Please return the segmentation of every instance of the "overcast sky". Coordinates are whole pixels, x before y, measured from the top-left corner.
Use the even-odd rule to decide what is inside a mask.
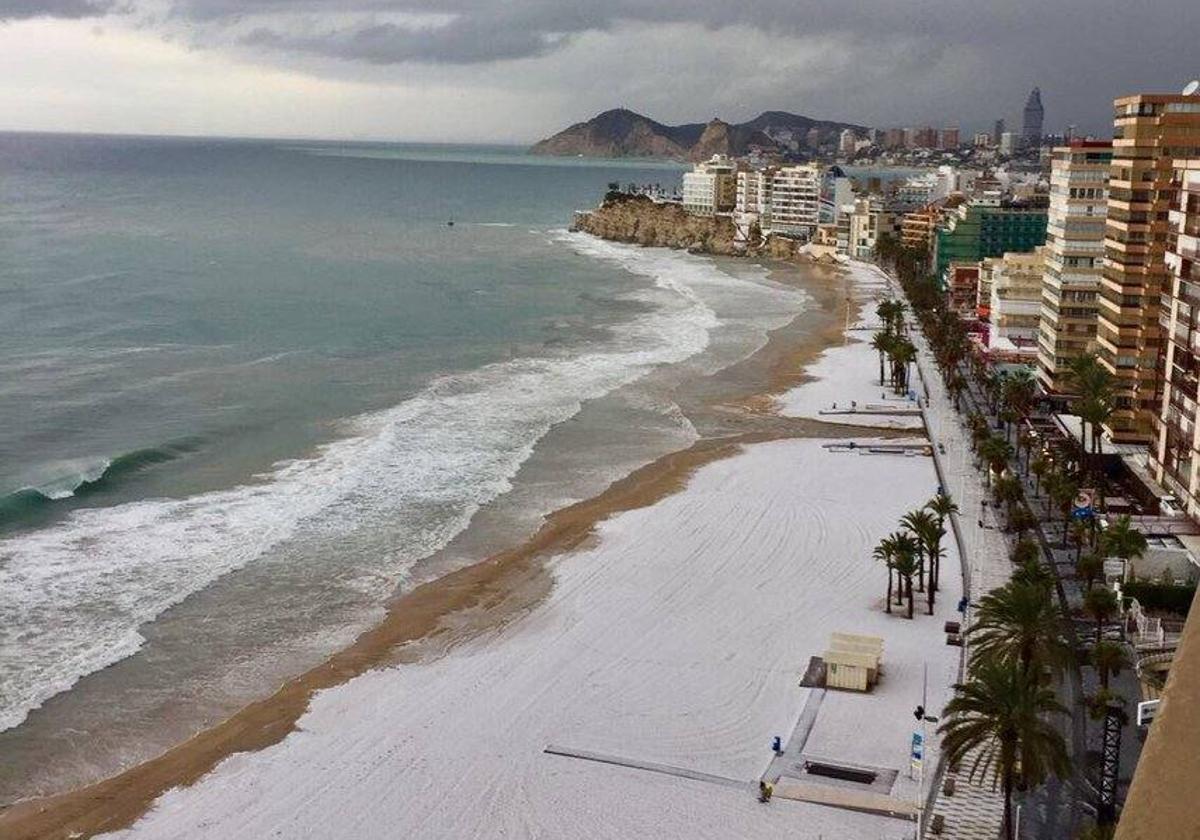
[[[1097,134],[1110,133],[1111,100],[1119,94],[1147,91],[1174,92],[1200,73],[1200,0],[898,0],[293,0],[0,0],[0,129],[460,141],[527,142],[610,107],[626,106],[665,122],[747,119],[768,108],[880,126],[930,123],[978,129],[1003,116],[1016,127],[1029,88],[1042,87],[1047,131],[1059,132],[1070,122]]]

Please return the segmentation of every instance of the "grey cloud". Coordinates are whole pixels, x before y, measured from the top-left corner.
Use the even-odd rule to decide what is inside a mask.
[[[244,46],[260,46],[378,64],[391,64],[409,61],[425,63],[469,64],[542,55],[562,44],[566,37],[529,28],[494,26],[490,21],[473,18],[463,18],[443,27],[415,29],[388,23],[375,23],[354,27],[332,28],[319,34],[294,35],[260,26],[238,40]]]
[[[1120,0],[662,0],[0,0],[0,19],[36,15],[77,16],[112,7],[112,3],[152,4],[156,25],[195,48],[229,49],[250,60],[340,78],[428,80],[439,85],[535,92],[565,103],[564,123],[614,104],[669,110],[691,121],[746,91],[744,116],[764,108],[784,107],[861,122],[891,124],[930,120],[985,126],[996,117],[1017,118],[1026,93],[1036,83],[1045,91],[1048,129],[1061,130],[1068,121],[1099,133],[1111,127],[1111,100],[1117,95],[1145,90],[1175,90],[1200,71],[1194,43],[1200,28],[1200,3],[1195,0],[1147,0],[1138,8],[1145,21],[1133,24]],[[814,44],[836,44],[841,53],[798,78],[785,70],[789,51],[811,51]],[[399,15],[438,15],[438,26],[413,26]],[[652,53],[634,44],[653,43]]]
[[[115,0],[0,0],[0,21],[27,19],[40,17],[79,18],[102,15],[115,8]]]

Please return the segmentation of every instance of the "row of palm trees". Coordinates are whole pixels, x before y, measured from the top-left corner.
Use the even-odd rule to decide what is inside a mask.
[[[874,550],[874,557],[885,564],[888,574],[887,592],[885,602],[886,612],[892,613],[894,592],[896,606],[903,606],[907,601],[907,618],[912,619],[914,615],[914,577],[917,583],[915,592],[927,594],[928,615],[933,615],[936,593],[939,589],[941,561],[946,553],[941,543],[946,534],[945,518],[959,510],[949,495],[938,493],[924,507],[910,512],[901,518],[900,529],[881,540]]]
[[[879,378],[882,386],[885,378],[885,359],[889,362],[891,385],[896,393],[903,393],[907,390],[911,367],[916,358],[916,347],[906,335],[905,315],[907,308],[902,302],[894,300],[884,300],[877,306],[877,313],[883,326],[873,337],[872,346],[879,354],[880,373]]]
[[[1078,641],[1069,616],[1054,590],[1056,577],[1042,561],[1042,547],[1025,536],[1040,524],[1033,507],[1044,492],[1045,517],[1062,516],[1064,548],[1068,538],[1076,540],[1076,574],[1087,584],[1082,613],[1096,624],[1087,654],[1099,677],[1100,689],[1088,702],[1094,715],[1108,714],[1117,700],[1109,688],[1109,679],[1127,664],[1124,647],[1104,638],[1103,629],[1119,611],[1115,594],[1108,587],[1092,585],[1103,576],[1104,557],[1133,558],[1145,550],[1145,540],[1124,517],[1100,533],[1083,523],[1071,524],[1079,488],[1103,482],[1101,429],[1114,411],[1113,378],[1091,357],[1082,357],[1069,365],[1075,412],[1084,421],[1078,456],[1056,457],[1040,450],[1036,436],[1020,431],[1034,404],[1037,390],[1032,377],[1020,373],[997,377],[972,354],[965,325],[941,304],[941,293],[920,256],[885,240],[877,255],[892,265],[921,324],[948,392],[961,412],[969,387],[964,368],[976,383],[990,412],[1002,422],[1002,433],[995,433],[982,413],[968,416],[972,447],[1008,529],[1017,537],[1012,556],[1014,568],[1010,582],[980,598],[966,639],[969,655],[966,676],[943,711],[943,749],[950,764],[970,761],[970,776],[991,776],[1005,793],[1004,837],[1013,838],[1012,801],[1014,792],[1040,784],[1050,776],[1067,777],[1072,770],[1064,738],[1053,720],[1069,714],[1051,689],[1051,678],[1076,665]],[[1022,471],[1034,481],[1033,500],[1028,500],[1018,473]]]

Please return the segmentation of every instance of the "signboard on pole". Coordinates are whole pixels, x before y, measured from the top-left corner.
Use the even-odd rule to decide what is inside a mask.
[[[921,770],[923,759],[923,737],[922,733],[913,731],[910,754],[910,767],[913,772],[917,772]]]

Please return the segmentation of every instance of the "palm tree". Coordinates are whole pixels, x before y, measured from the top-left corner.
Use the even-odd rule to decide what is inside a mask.
[[[935,515],[926,509],[921,509],[907,513],[901,520],[902,526],[908,529],[918,541],[917,559],[922,565],[918,572],[918,591],[925,592],[924,575],[924,560],[930,557],[930,575],[932,587],[932,557],[937,548],[944,533]]]
[[[1019,479],[1014,475],[1006,473],[995,479],[994,494],[997,501],[1005,506],[1006,513],[1010,518],[1011,527],[1011,515],[1017,504],[1023,497],[1023,491]]]
[[[1104,624],[1117,612],[1119,605],[1115,593],[1107,587],[1100,587],[1089,590],[1085,593],[1083,605],[1084,612],[1096,622],[1095,640],[1098,645],[1101,641]]]
[[[1048,568],[1034,560],[1024,562],[1013,572],[1010,580],[1015,584],[1026,584],[1039,586],[1048,590],[1054,585],[1054,577]]]
[[[993,471],[998,475],[1003,471],[1013,456],[1013,450],[1011,444],[1001,436],[991,435],[979,445],[979,453],[989,471],[986,479],[989,486],[991,482],[990,475]]]
[[[893,559],[895,555],[895,540],[889,536],[881,540],[874,550],[873,554],[874,558],[885,563],[888,573],[887,597],[885,602],[886,606],[886,612],[890,614],[893,589]]]
[[[951,496],[945,493],[938,493],[927,503],[926,507],[938,516],[939,524],[944,524],[946,518],[951,515],[959,512],[958,507]]]
[[[1094,646],[1091,652],[1091,661],[1098,674],[1102,691],[1107,691],[1109,687],[1109,680],[1111,676],[1118,675],[1123,667],[1129,663],[1124,649],[1121,645],[1107,641],[1101,641]]]
[[[1051,466],[1050,462],[1040,455],[1034,458],[1030,466],[1030,471],[1035,477],[1035,496],[1040,495],[1041,482],[1050,470]]]
[[[1013,416],[1015,422],[1027,416],[1032,406],[1034,398],[1037,392],[1037,383],[1032,373],[1026,368],[1022,368],[1015,371],[1005,378],[1001,390],[1003,402]]]
[[[940,584],[940,560],[943,553],[940,549],[940,539],[945,533],[945,521],[950,515],[959,513],[958,507],[949,494],[939,493],[925,506],[936,515],[940,531],[935,548],[933,559],[932,573],[935,590]]]
[[[902,593],[907,599],[907,617],[912,620],[914,603],[912,579],[921,565],[916,555],[920,544],[914,537],[907,533],[899,532],[893,535],[895,542],[895,554],[893,560],[893,565],[902,582]]]
[[[1105,555],[1118,557],[1128,562],[1143,555],[1147,548],[1147,541],[1144,535],[1133,527],[1129,516],[1123,516],[1110,523],[1100,539],[1100,547]]]
[[[1003,823],[1004,838],[1013,839],[1012,796],[1014,788],[1040,784],[1051,774],[1064,778],[1070,771],[1070,764],[1062,734],[1045,718],[1051,714],[1064,714],[1068,711],[1056,700],[1053,691],[1042,686],[1037,675],[997,662],[986,662],[972,672],[970,681],[955,686],[956,695],[945,706],[946,719],[938,729],[943,736],[942,747],[950,764],[972,758],[968,778],[992,776],[993,784],[999,782],[1003,790],[1005,805]]]
[[[1014,548],[1010,559],[1013,564],[1019,566],[1031,562],[1036,563],[1039,559],[1041,555],[1040,549],[1036,543],[1026,539],[1020,539]]]
[[[885,381],[884,363],[885,356],[889,355],[896,338],[888,332],[882,331],[876,333],[872,340],[872,347],[879,353],[879,378],[881,387]]]
[[[907,388],[909,381],[909,367],[916,358],[916,349],[912,342],[905,338],[901,338],[895,342],[892,355],[894,370],[893,377],[896,384],[896,393],[903,393]]]
[[[1102,556],[1094,553],[1087,553],[1077,559],[1075,567],[1077,578],[1084,580],[1086,585],[1086,590],[1090,591],[1095,583],[1104,573],[1104,561]]]
[[[1115,407],[1115,377],[1103,367],[1093,355],[1082,355],[1069,362],[1070,380],[1079,396],[1074,405],[1075,413],[1081,417],[1081,465],[1086,467],[1087,427],[1091,425],[1091,441],[1093,453],[1099,456],[1102,445],[1101,426],[1106,423]]]
[[[1070,535],[1071,541],[1076,545],[1076,563],[1080,559],[1083,547],[1088,541],[1091,533],[1090,527],[1082,520],[1075,519],[1071,522],[1070,529]]]
[[[990,592],[981,598],[976,614],[976,621],[968,632],[974,646],[971,669],[984,662],[999,662],[1032,674],[1037,673],[1046,665],[1060,670],[1069,664],[1071,651],[1064,629],[1064,616],[1045,585],[1011,581],[1004,586]]]
[[[952,370],[945,382],[946,388],[954,402],[956,410],[961,411],[961,405],[960,398],[966,387],[966,381],[957,370]]]
[[[1078,484],[1072,479],[1060,472],[1056,472],[1053,477],[1048,483],[1048,488],[1052,500],[1056,504],[1063,519],[1063,533],[1062,548],[1066,549],[1069,530],[1069,526],[1072,509],[1072,503],[1078,494],[1079,488]]]
[[[1023,540],[1027,531],[1035,529],[1038,523],[1038,519],[1029,508],[1021,504],[1010,514],[1009,521],[1010,528],[1016,532],[1018,540]]]

